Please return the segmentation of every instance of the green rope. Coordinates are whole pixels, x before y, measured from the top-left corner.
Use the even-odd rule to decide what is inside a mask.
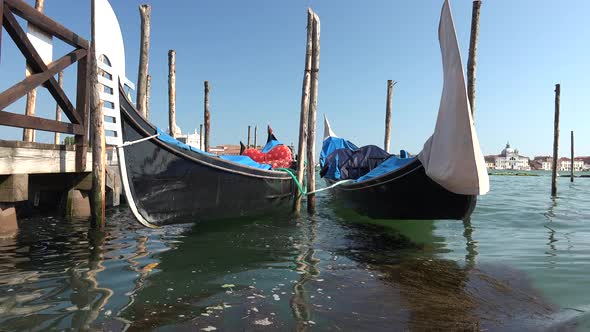
[[[291,176],[298,188],[301,194],[305,196],[307,193],[306,188],[303,188],[299,181],[298,182],[297,178],[290,169],[286,168],[277,168],[273,170],[282,171],[283,171],[287,173]]]
[[[284,168],[277,168],[273,170],[282,171],[283,171],[287,173],[291,176],[298,188],[300,192],[303,196],[305,196],[316,193],[331,189],[342,184],[354,182],[355,180],[350,179],[344,180],[339,181],[328,187],[322,188],[312,192],[307,192],[306,188],[300,184],[296,177],[291,170],[292,169]]]

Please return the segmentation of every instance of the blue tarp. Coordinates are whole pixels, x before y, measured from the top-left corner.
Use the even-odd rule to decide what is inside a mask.
[[[416,157],[408,158],[400,158],[392,156],[383,162],[377,167],[368,173],[361,177],[356,180],[356,182],[366,181],[367,180],[378,177],[402,167],[408,164],[413,161]]]
[[[283,144],[278,141],[279,140],[272,140],[268,141],[262,150],[263,153],[267,153],[268,152],[273,148],[276,146],[281,145]]]
[[[320,167],[323,167],[327,156],[336,150],[341,149],[348,149],[353,151],[359,148],[351,142],[342,138],[331,136],[324,140],[322,148],[320,155]]]
[[[379,147],[374,145],[367,145],[355,150],[351,150],[346,148],[336,150],[326,157],[325,164],[320,171],[320,176],[335,180],[356,179],[363,176],[379,166],[383,162],[392,156]]]
[[[205,155],[215,157],[217,157],[217,155],[206,152],[194,147],[179,141],[160,129],[156,128],[159,135],[157,138],[164,142],[182,149],[191,151]],[[229,155],[225,156],[219,156],[221,159],[244,165],[250,167],[263,169],[267,170],[271,169],[271,165],[257,163],[248,156],[231,156]]]
[[[249,167],[258,168],[262,169],[269,170],[273,167],[267,164],[261,164],[256,162],[249,157],[248,156],[238,155],[221,155],[220,158],[225,160],[244,165]]]

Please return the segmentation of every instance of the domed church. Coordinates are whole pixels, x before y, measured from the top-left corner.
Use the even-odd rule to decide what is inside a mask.
[[[512,149],[508,141],[506,147],[501,151],[500,155],[495,158],[495,169],[525,170],[530,170],[529,159],[528,157],[520,156],[518,149]]]

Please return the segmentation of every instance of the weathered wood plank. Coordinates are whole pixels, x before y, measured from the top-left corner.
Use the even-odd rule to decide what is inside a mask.
[[[555,84],[555,101],[554,130],[553,152],[552,171],[552,179],[551,196],[554,197],[557,195],[557,169],[558,163],[559,131],[559,127],[560,105],[560,84]]]
[[[209,152],[210,146],[210,111],[209,94],[210,90],[209,81],[205,81],[204,84],[204,127],[205,125],[204,142],[203,144],[205,152]]]
[[[0,111],[0,125],[3,125],[21,128],[32,128],[45,131],[65,133],[69,134],[82,135],[84,132],[83,125],[60,122],[36,117],[32,117],[20,114],[10,113],[11,112]]]
[[[5,24],[5,28],[21,52],[25,57],[32,71],[36,73],[42,73],[48,71],[48,67],[44,62],[32,44],[24,31],[10,11],[4,13]],[[55,100],[60,104],[60,106],[71,122],[78,124],[82,124],[82,121],[64,92],[59,86],[56,79],[52,76],[45,84],[46,87]],[[75,52],[80,51],[85,56],[87,52],[86,50],[76,50]]]
[[[33,88],[38,86],[75,62],[86,55],[86,50],[80,49],[73,51],[61,58],[53,62],[48,66],[46,71],[45,71],[30,75],[20,82],[0,93],[0,110],[2,110],[25,95]],[[61,107],[60,103],[57,105]]]
[[[75,151],[63,150],[48,150],[29,148],[0,147],[0,175],[21,174],[34,174],[57,173],[71,173],[76,172],[75,157]],[[91,169],[91,155],[87,159],[86,169]]]
[[[150,38],[150,28],[151,6],[147,4],[143,4],[139,6],[139,10],[141,19],[140,55],[139,64],[137,86],[137,96],[136,100],[137,106],[137,110],[147,119],[147,88],[148,84],[147,82],[148,76],[149,60]]]
[[[307,26],[307,37],[304,74],[302,90],[300,121],[298,147],[297,162],[297,181],[301,183],[303,182],[305,167],[305,161],[307,137],[308,115],[309,111],[310,97],[311,67],[312,59],[312,45],[313,23],[313,13],[311,9],[308,9]],[[294,211],[296,214],[300,213],[302,195],[298,193],[297,197],[294,204]]]
[[[169,113],[169,133],[172,137],[176,137],[176,110],[175,106],[176,102],[176,87],[175,83],[176,79],[175,60],[175,50],[169,50],[168,57],[169,72],[168,87]]]
[[[26,20],[45,32],[52,35],[74,47],[88,49],[90,45],[88,41],[42,13],[40,13],[34,8],[23,1],[17,0],[3,0],[7,6],[11,9],[13,13]]]
[[[247,148],[250,148],[251,146],[251,127],[252,126],[248,125],[247,138]]]
[[[468,81],[467,83],[468,97],[470,104],[473,118],[475,113],[476,83],[477,50],[479,29],[479,21],[481,2],[480,0],[473,1],[472,16],[471,27],[470,42],[468,62],[467,66],[468,72]]]
[[[314,12],[313,16],[312,55],[310,91],[310,101],[308,119],[307,155],[307,182],[308,192],[312,192],[315,191],[316,178],[315,163],[316,123],[316,119],[318,100],[318,94],[320,59],[320,20],[318,15]],[[313,214],[315,211],[315,194],[311,194],[307,196],[307,205],[308,213]]]
[[[389,153],[390,148],[391,134],[391,120],[392,102],[393,88],[394,84],[393,80],[387,80],[387,93],[386,106],[385,129],[384,146],[384,150]]]
[[[96,61],[89,61],[89,55],[78,61],[77,74],[76,110],[81,119],[81,125],[83,126],[84,130],[82,134],[75,137],[75,143],[77,150],[77,160],[76,169],[80,172],[85,170],[87,150],[88,137],[87,135],[88,131],[89,111],[89,103],[90,97],[88,91],[90,83],[88,76],[91,63],[95,65]],[[91,56],[95,56],[92,53]]]
[[[574,141],[574,132],[572,129],[571,134],[571,151],[570,176],[570,182],[574,182]]]

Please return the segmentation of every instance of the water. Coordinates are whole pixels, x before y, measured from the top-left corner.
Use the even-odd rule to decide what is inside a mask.
[[[549,198],[550,176],[536,177],[491,176],[492,191],[481,199],[470,221],[396,221],[370,220],[342,208],[326,194],[318,196],[317,216],[300,218],[276,217],[168,227],[158,230],[140,228],[126,208],[110,211],[106,231],[88,231],[88,222],[45,218],[22,220],[17,238],[0,241],[0,331],[39,330],[214,330],[420,330],[436,328],[447,330],[590,330],[590,288],[586,286],[590,267],[590,179],[579,179],[572,185],[567,178],[559,178],[559,198]]]

